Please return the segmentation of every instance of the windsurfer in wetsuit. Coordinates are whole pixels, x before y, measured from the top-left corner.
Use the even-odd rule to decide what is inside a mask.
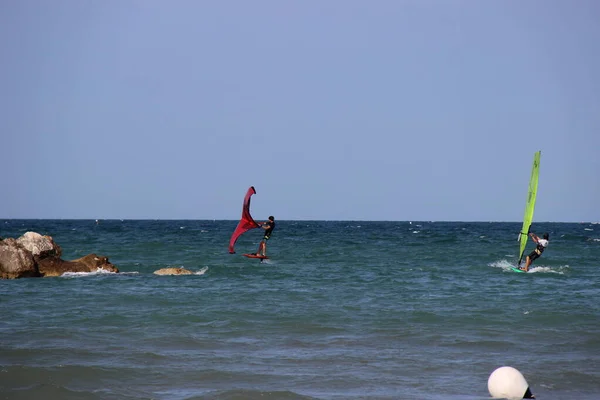
[[[267,221],[260,225],[261,228],[265,230],[264,236],[259,245],[258,253],[257,251],[256,256],[262,256],[266,257],[266,242],[270,239],[271,234],[275,227],[275,222],[273,216],[269,216]]]
[[[526,262],[525,267],[519,268],[527,272],[532,262],[541,256],[541,255],[549,243],[549,233],[544,233],[542,238],[540,238],[533,233],[529,233],[529,235],[536,244],[536,248],[526,257]]]

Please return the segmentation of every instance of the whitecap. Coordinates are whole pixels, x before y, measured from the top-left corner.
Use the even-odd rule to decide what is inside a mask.
[[[488,265],[495,268],[500,268],[504,270],[509,270],[514,267],[516,266],[507,260],[499,260],[488,264]]]
[[[96,271],[92,272],[67,272],[62,274],[61,277],[84,277],[88,276],[103,275],[116,274],[118,273],[112,271],[106,270],[102,268],[98,268]]]
[[[543,266],[532,266],[534,267],[530,267],[528,273],[552,273],[557,274],[564,275],[564,272],[562,271],[563,267],[559,267],[559,269]]]
[[[204,267],[198,271],[193,274],[197,275],[203,275],[207,272],[209,268],[208,267]]]

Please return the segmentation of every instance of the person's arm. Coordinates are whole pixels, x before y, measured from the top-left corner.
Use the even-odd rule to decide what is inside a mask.
[[[535,243],[537,244],[539,240],[539,237],[533,233],[530,233],[530,236]]]

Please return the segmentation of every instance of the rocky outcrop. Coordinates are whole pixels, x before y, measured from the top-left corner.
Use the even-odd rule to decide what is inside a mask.
[[[181,267],[179,268],[166,268],[160,269],[155,271],[154,274],[159,275],[190,275],[194,274],[193,272],[188,270]]]
[[[120,271],[114,265],[109,262],[107,257],[99,256],[95,254],[90,254],[77,260],[67,261],[63,260],[58,257],[52,256],[42,258],[38,257],[34,257],[37,263],[41,275],[46,277],[55,276],[60,276],[67,272],[96,272],[100,270],[117,273]]]
[[[0,241],[0,278],[9,279],[28,277],[40,277],[59,276],[67,272],[95,272],[99,270],[118,273],[119,269],[109,262],[107,257],[91,254],[75,260],[67,261],[60,258],[62,251],[50,236],[43,236],[34,232],[28,232],[17,239],[8,238]]]
[[[35,256],[45,257],[48,256],[53,256],[60,257],[62,254],[62,250],[53,240],[51,236],[43,236],[35,232],[27,232],[17,239],[17,240],[23,247],[31,252]]]
[[[37,265],[31,252],[26,249],[16,240],[11,238],[0,241],[0,278],[5,279],[11,279],[27,277],[37,277],[41,276]]]

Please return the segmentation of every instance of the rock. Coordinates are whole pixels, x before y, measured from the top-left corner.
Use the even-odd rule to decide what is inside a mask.
[[[41,234],[34,232],[27,232],[17,239],[16,241],[35,256],[45,257],[48,256],[53,256],[60,257],[62,253],[61,247],[57,245],[50,236],[42,236]]]
[[[9,238],[4,240],[0,239],[0,279],[12,279],[26,277],[59,276],[67,272],[96,272],[100,270],[117,273],[119,269],[109,262],[108,257],[91,254],[75,260],[67,261],[60,258],[62,251],[60,246],[56,244],[50,236],[43,236],[35,232],[27,232],[18,239]]]
[[[159,275],[189,275],[193,274],[193,272],[188,270],[181,267],[179,268],[165,268],[158,270],[155,271],[154,274]]]
[[[66,261],[56,256],[40,257],[38,256],[34,257],[37,263],[40,272],[44,277],[55,276],[60,276],[67,272],[96,272],[100,270],[117,273],[119,272],[118,268],[109,262],[108,258],[103,256],[98,256],[95,254],[90,254],[81,258],[70,261]]]
[[[0,241],[0,278],[5,279],[13,279],[27,277],[39,277],[40,273],[37,265],[31,252],[25,248],[16,240],[11,238]]]

